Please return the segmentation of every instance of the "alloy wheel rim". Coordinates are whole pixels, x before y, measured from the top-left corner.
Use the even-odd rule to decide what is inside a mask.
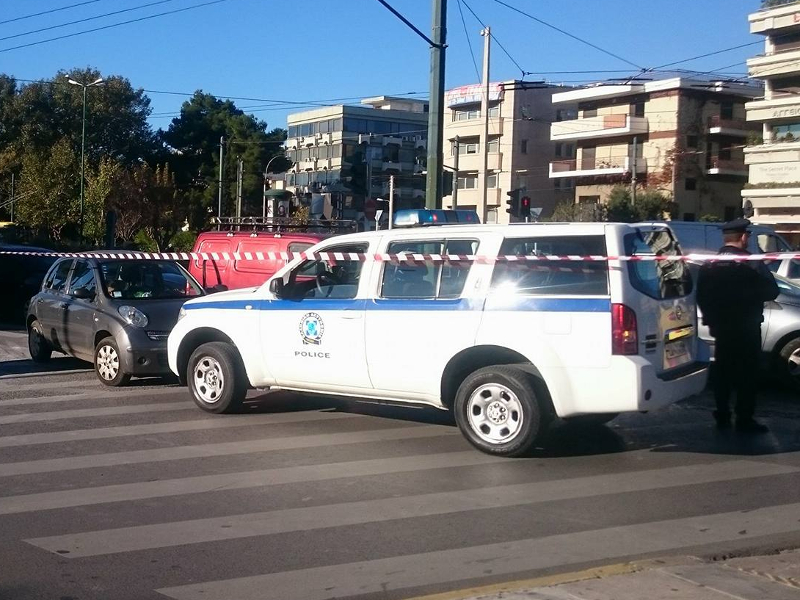
[[[221,365],[217,360],[209,356],[205,356],[198,361],[194,369],[192,380],[192,384],[197,395],[204,403],[211,404],[218,402],[224,389],[224,378]]]
[[[467,403],[467,420],[474,433],[483,441],[494,445],[506,443],[512,440],[520,433],[524,420],[524,414],[522,404],[517,395],[509,388],[499,383],[490,383],[477,388],[470,397]]]
[[[119,357],[115,349],[109,345],[104,345],[99,349],[97,357],[97,371],[104,380],[109,381],[113,380],[119,372],[120,365],[119,361]]]
[[[788,371],[789,375],[796,378],[800,378],[800,348],[797,348],[789,357],[787,363]]]

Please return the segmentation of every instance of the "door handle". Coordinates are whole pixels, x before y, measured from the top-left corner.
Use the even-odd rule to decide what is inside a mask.
[[[362,318],[362,312],[360,311],[349,309],[345,309],[342,318],[344,319],[353,320]]]

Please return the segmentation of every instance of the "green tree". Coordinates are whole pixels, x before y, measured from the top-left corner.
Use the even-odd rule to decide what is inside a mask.
[[[106,212],[110,205],[123,168],[118,162],[110,158],[104,157],[96,168],[91,170],[87,175],[85,193],[84,216],[84,237],[96,245],[101,244],[105,234]]]
[[[662,220],[670,218],[676,210],[675,204],[659,190],[647,188],[638,190],[635,205],[632,199],[631,192],[628,186],[619,186],[613,187],[606,205],[606,220],[610,222],[628,222]]]
[[[71,222],[76,224],[80,214],[78,186],[76,175],[79,162],[67,139],[60,139],[51,148],[25,154],[22,161],[22,167],[17,196],[16,209],[20,223],[37,230],[48,232],[54,240],[61,240],[63,229]]]
[[[224,192],[223,216],[233,214],[236,191],[237,160],[241,157],[244,165],[243,186],[244,214],[248,214],[248,202],[260,215],[263,172],[270,159],[275,158],[270,167],[271,172],[285,171],[290,165],[283,155],[282,143],[286,138],[286,131],[282,129],[267,130],[267,123],[245,113],[229,100],[220,100],[212,95],[197,91],[192,98],[182,105],[180,116],[172,121],[167,130],[161,132],[161,138],[173,155],[171,159],[175,172],[175,184],[178,192],[188,207],[193,228],[205,226],[209,214],[216,214],[218,198],[219,149],[220,137],[225,137]]]

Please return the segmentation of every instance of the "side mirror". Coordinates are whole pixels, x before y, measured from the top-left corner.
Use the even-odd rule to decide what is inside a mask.
[[[284,293],[284,283],[283,279],[279,277],[271,280],[268,288],[271,293],[277,298],[282,298]]]
[[[228,291],[228,286],[227,286],[223,284],[218,284],[213,286],[205,288],[205,292],[208,294],[212,294],[214,293]]]
[[[76,299],[86,300],[90,300],[94,298],[95,294],[89,290],[84,288],[78,288],[70,291],[70,296]]]

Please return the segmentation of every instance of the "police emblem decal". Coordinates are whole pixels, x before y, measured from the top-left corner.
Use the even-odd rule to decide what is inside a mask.
[[[321,317],[316,313],[306,313],[302,318],[300,324],[300,331],[303,343],[307,345],[320,345],[324,330],[324,325]]]

